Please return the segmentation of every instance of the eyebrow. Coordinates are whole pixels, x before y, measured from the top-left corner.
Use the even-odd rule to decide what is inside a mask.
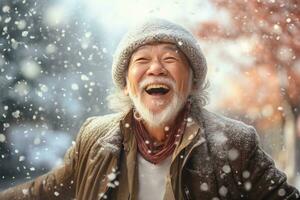
[[[172,44],[166,44],[163,49],[165,49],[175,51],[179,51],[179,49],[176,45]],[[145,48],[150,45],[152,44],[146,45],[148,44],[144,45],[141,46],[132,53],[134,53],[138,50],[144,49]]]
[[[141,46],[134,51],[134,53],[139,50],[143,49],[147,47],[147,45],[143,45]]]
[[[165,46],[164,47],[163,49],[175,51],[175,52],[179,51],[179,48],[175,45],[170,44]]]

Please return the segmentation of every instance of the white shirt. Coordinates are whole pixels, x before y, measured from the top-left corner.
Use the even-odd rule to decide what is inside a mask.
[[[164,195],[165,191],[166,181],[166,177],[169,172],[169,170],[171,163],[171,156],[168,157],[164,160],[157,164],[156,165],[151,163],[144,159],[142,155],[139,152],[137,156],[138,164],[138,179],[139,185],[138,196],[138,200],[163,200]]]

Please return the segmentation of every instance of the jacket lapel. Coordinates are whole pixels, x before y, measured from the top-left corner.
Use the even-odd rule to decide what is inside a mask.
[[[172,163],[170,169],[170,173],[168,177],[167,176],[166,190],[165,194],[164,199],[168,200],[171,199],[181,199],[183,198],[181,181],[182,177],[182,171],[184,166],[191,154],[194,149],[199,146],[205,142],[205,140],[203,137],[203,128],[195,121],[191,118],[189,117],[185,131],[179,145],[175,148],[172,158]],[[182,152],[186,152],[184,156]],[[187,149],[184,151],[182,150]]]
[[[177,146],[173,154],[173,161],[179,155],[181,151],[189,146],[191,146],[190,147],[185,155],[183,166],[188,158],[189,158],[190,154],[194,148],[200,145],[204,142],[205,142],[204,135],[204,129],[197,123],[191,118],[188,118],[188,121],[186,129],[181,140],[180,145]]]
[[[137,166],[136,162],[137,152],[137,144],[132,131],[131,125],[132,125],[131,121],[133,112],[129,112],[122,121],[120,125],[122,130],[123,136],[123,145],[125,153],[125,160],[126,162],[128,187],[130,199],[136,199],[138,183],[137,174]]]

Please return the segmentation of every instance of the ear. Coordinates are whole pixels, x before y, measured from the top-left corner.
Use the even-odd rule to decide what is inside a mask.
[[[128,83],[129,85],[128,80],[128,75],[127,77],[128,69],[126,72],[126,76],[125,85],[123,89],[123,93],[127,96],[129,96],[129,88]]]
[[[127,97],[129,95],[128,86],[126,85],[123,90],[124,93]]]
[[[192,84],[192,89],[191,87],[192,91],[196,91],[198,88],[197,84],[194,82]]]

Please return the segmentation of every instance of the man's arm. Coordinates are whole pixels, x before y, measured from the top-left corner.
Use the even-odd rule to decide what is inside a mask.
[[[48,173],[37,178],[33,180],[19,185],[8,189],[0,193],[0,200],[25,199],[58,199],[62,199],[64,200],[73,198],[75,195],[76,182],[75,178],[76,174],[76,164],[78,159],[78,155],[80,150],[81,135],[85,128],[91,120],[89,117],[85,122],[80,129],[75,145],[70,148],[65,155],[64,161],[63,165],[53,170]]]
[[[299,191],[295,188],[287,183],[287,179],[285,174],[276,168],[275,164],[271,157],[265,153],[259,145],[258,137],[256,131],[253,129],[255,137],[254,143],[251,149],[250,155],[246,161],[242,174],[244,182],[244,187],[247,192],[249,199],[253,199],[262,200],[266,199],[275,200],[280,200],[284,199],[289,200],[300,199]]]

